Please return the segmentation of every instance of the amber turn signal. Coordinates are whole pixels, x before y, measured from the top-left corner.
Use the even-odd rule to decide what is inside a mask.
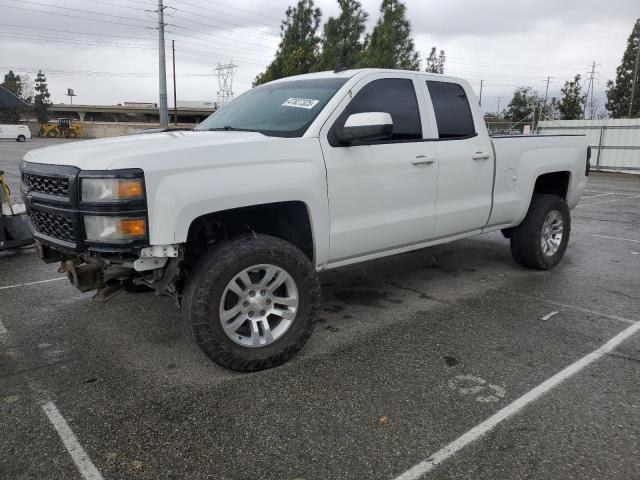
[[[120,199],[138,198],[143,196],[143,188],[141,179],[119,179],[117,186],[117,198]]]
[[[123,238],[143,237],[146,233],[146,227],[144,219],[120,219],[119,229],[121,233]]]

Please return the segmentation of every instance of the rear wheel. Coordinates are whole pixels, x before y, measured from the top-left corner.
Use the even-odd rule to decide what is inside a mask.
[[[313,331],[320,299],[320,289],[314,266],[298,248],[280,239],[264,235],[247,235],[222,243],[211,250],[200,259],[199,267],[187,285],[183,298],[183,312],[190,325],[193,337],[205,354],[217,363],[229,369],[246,372],[267,369],[284,363],[301,349]]]
[[[571,226],[569,209],[564,199],[555,195],[539,194],[534,194],[527,214],[523,222],[510,232],[511,249],[514,259],[524,267],[542,270],[548,270],[555,267],[561,260],[566,250],[570,235]]]

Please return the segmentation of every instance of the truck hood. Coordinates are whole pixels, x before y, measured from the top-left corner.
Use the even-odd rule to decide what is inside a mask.
[[[29,151],[23,158],[28,162],[57,165],[75,166],[83,170],[106,170],[120,168],[138,167],[143,159],[145,168],[153,164],[147,160],[154,157],[166,155],[174,151],[178,159],[187,159],[190,150],[199,150],[217,146],[230,146],[234,144],[248,144],[280,141],[284,138],[266,136],[256,132],[222,131],[209,132],[205,131],[179,131],[150,134],[144,134],[74,142]]]

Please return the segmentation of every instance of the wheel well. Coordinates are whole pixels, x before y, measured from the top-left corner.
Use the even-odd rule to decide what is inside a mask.
[[[559,172],[554,172],[541,175],[538,177],[535,184],[533,193],[538,193],[555,195],[565,199],[567,196],[570,178],[570,172],[564,171]]]
[[[237,208],[207,214],[197,218],[191,223],[187,239],[185,260],[198,258],[209,246],[219,241],[227,239],[240,234],[251,232],[271,235],[287,241],[299,248],[310,260],[314,260],[313,238],[310,219],[306,205],[302,202],[295,201],[264,204]]]

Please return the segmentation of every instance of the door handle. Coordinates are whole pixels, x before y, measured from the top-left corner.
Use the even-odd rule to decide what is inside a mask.
[[[472,155],[472,159],[475,160],[485,160],[490,158],[490,154],[488,153],[483,152],[479,151],[480,152],[476,152]]]
[[[428,157],[425,155],[418,155],[410,162],[414,165],[429,165],[435,163],[435,159],[433,158]]]

